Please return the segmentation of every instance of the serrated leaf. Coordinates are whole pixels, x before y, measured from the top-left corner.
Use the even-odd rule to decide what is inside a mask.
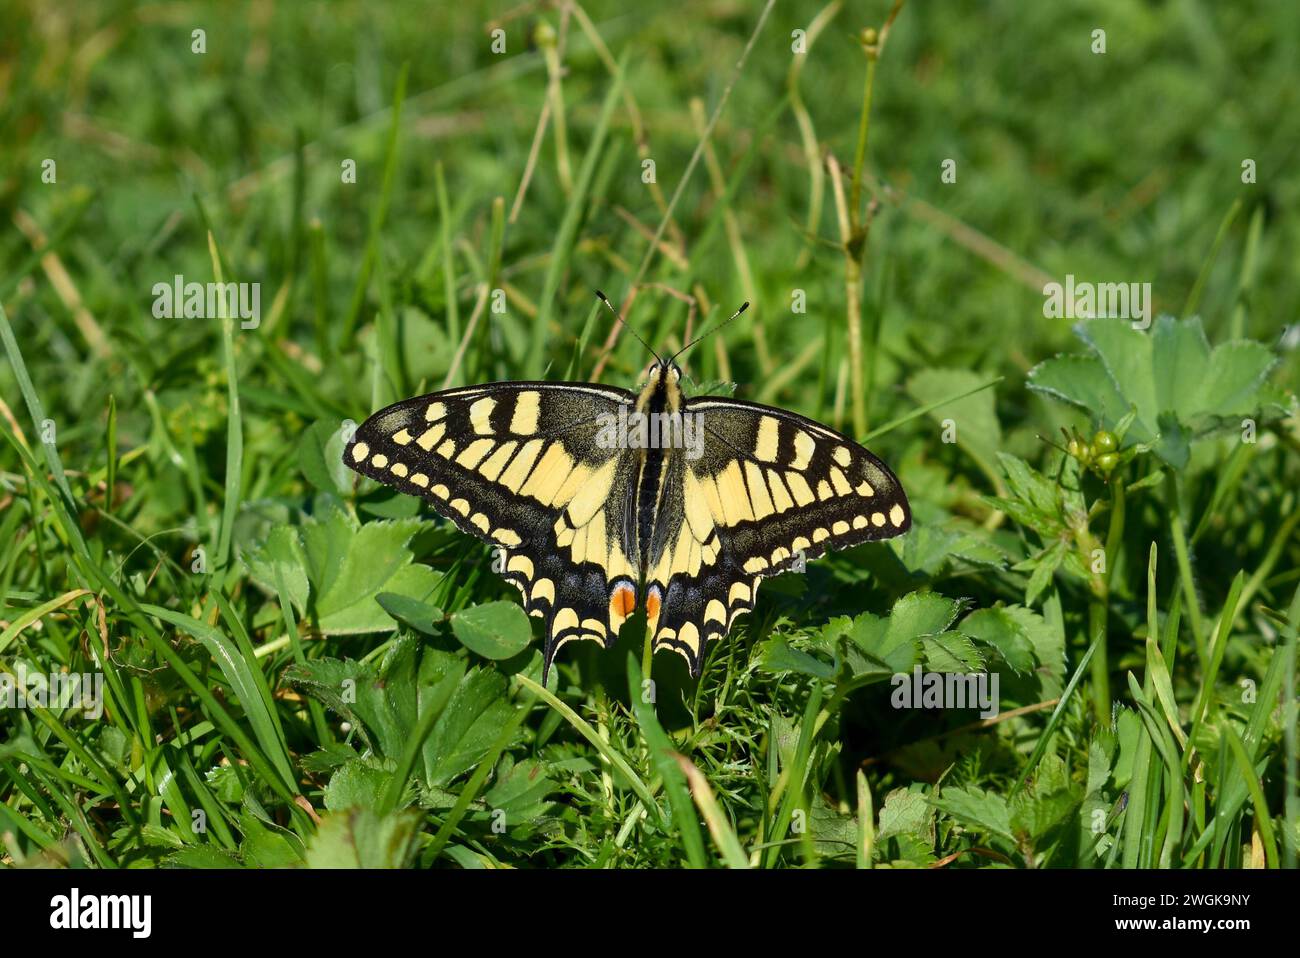
[[[327,810],[342,811],[356,807],[377,809],[392,777],[392,773],[381,767],[373,758],[357,758],[347,762],[337,769],[331,777],[324,791],[324,803]]]
[[[963,620],[960,627],[962,632],[994,648],[1005,662],[1016,672],[1023,675],[1031,672],[1035,664],[1033,647],[1021,623],[1003,607],[994,607],[974,611]]]
[[[505,811],[507,823],[516,824],[532,822],[546,814],[551,805],[544,800],[555,788],[555,784],[546,773],[546,765],[539,760],[530,758],[516,763],[508,756],[504,756],[498,768],[494,784],[482,797],[489,809]]]
[[[942,790],[940,797],[931,800],[934,806],[970,828],[1013,842],[1010,814],[1006,799],[1000,794],[973,786],[963,787],[947,787]]]
[[[507,697],[507,682],[499,672],[489,669],[471,669],[457,684],[426,742],[423,751],[426,773],[426,785],[444,786],[477,764],[484,758],[514,710]]]
[[[1146,444],[1175,469],[1187,465],[1190,443],[1199,436],[1226,425],[1237,425],[1233,420],[1276,405],[1275,397],[1265,389],[1266,378],[1278,359],[1265,345],[1251,341],[1227,342],[1211,349],[1199,317],[1181,321],[1167,315],[1158,317],[1148,335],[1132,328],[1130,322],[1112,318],[1088,320],[1076,326],[1076,333],[1093,350],[1090,356],[1058,356],[1039,365],[1029,375],[1029,387],[1087,410],[1103,427],[1114,430],[1133,406],[1136,418],[1124,438],[1124,445]]]
[[[793,672],[817,677],[826,680],[832,679],[835,674],[834,666],[806,652],[791,647],[785,636],[773,635],[763,643],[760,661],[763,668],[773,673]]]
[[[414,849],[414,838],[424,813],[417,809],[409,809],[382,816],[369,809],[357,808],[326,815],[307,848],[306,865],[312,868],[401,868],[407,865]]]
[[[1082,791],[1072,783],[1065,763],[1059,756],[1048,754],[1040,762],[1031,787],[1016,794],[1011,803],[1011,826],[1014,833],[1037,840],[1066,819],[1078,806],[1084,797]]]
[[[921,642],[927,669],[932,672],[968,674],[983,671],[985,665],[983,657],[970,638],[957,632],[944,632],[937,635],[922,636]]]
[[[247,866],[263,868],[280,868],[302,864],[302,855],[294,843],[299,841],[296,837],[284,830],[268,826],[246,809],[240,814],[239,827],[244,837],[240,845],[240,857]]]
[[[1238,341],[1221,344],[1213,350],[1203,394],[1203,410],[1218,416],[1233,416],[1254,412],[1259,402],[1259,394],[1267,376],[1278,361],[1277,357],[1261,343],[1250,341]]]
[[[1110,778],[1111,770],[1110,758],[1101,744],[1095,739],[1089,743],[1086,795],[1090,796],[1099,794],[1101,790]]]
[[[1124,397],[1100,360],[1096,356],[1060,355],[1041,362],[1028,373],[1028,384],[1030,388],[1076,406],[1092,414],[1105,423],[1116,422],[1126,414],[1128,407]],[[1144,426],[1139,426],[1139,433],[1133,436],[1135,441],[1149,442],[1154,440],[1154,435],[1146,434]]]
[[[1026,604],[1031,605],[1051,583],[1053,575],[1065,558],[1068,548],[1065,542],[1057,540],[1032,560],[1033,570],[1026,587]]]
[[[276,526],[259,546],[244,554],[242,558],[253,579],[266,590],[274,594],[277,582],[282,582],[287,596],[300,615],[307,606],[310,593],[310,585],[302,554],[297,530],[290,526]]]
[[[906,835],[923,841],[929,840],[935,810],[922,794],[903,788],[896,788],[888,793],[880,812],[876,840],[882,842],[894,837]]]
[[[397,623],[374,598],[379,592],[387,592],[421,601],[428,599],[441,580],[441,574],[425,566],[413,564],[408,542],[426,524],[416,519],[359,524],[337,508],[330,508],[322,519],[309,518],[299,527],[277,527],[262,544],[243,557],[255,582],[274,595],[278,574],[282,575],[286,590],[300,617],[313,610],[322,634],[350,634],[393,631]]]

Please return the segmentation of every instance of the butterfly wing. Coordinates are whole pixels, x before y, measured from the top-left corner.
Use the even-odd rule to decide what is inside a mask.
[[[759,582],[829,551],[902,534],[911,527],[911,512],[902,486],[889,468],[860,444],[812,420],[784,410],[727,398],[702,397],[685,401],[685,411],[702,424],[703,438],[698,457],[678,456],[663,500],[680,504],[680,516],[665,515],[669,524],[662,553],[653,557],[646,600],[655,632],[655,648],[670,648],[686,657],[693,675],[699,675],[707,641],[725,637],[737,615],[753,608]]]
[[[635,576],[625,519],[634,484],[634,463],[618,446],[597,441],[603,419],[635,401],[627,391],[595,384],[499,383],[442,391],[393,404],[372,415],[358,429],[344,451],[345,464],[365,476],[428,500],[434,509],[465,532],[505,550],[504,576],[521,590],[525,610],[545,621],[544,669],[547,673],[559,647],[572,639],[592,639],[609,646],[635,601]]]

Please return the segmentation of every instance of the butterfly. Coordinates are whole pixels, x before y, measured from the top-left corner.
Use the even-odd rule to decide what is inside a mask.
[[[610,648],[626,618],[643,608],[655,652],[668,648],[683,655],[693,677],[699,677],[707,644],[727,636],[737,616],[753,608],[760,582],[833,550],[904,534],[912,525],[908,500],[897,477],[881,460],[855,441],[809,418],[775,407],[719,396],[687,397],[681,389],[680,351],[645,368],[639,393],[599,383],[501,382],[444,390],[395,403],[376,412],[357,428],[342,452],[346,465],[363,475],[424,499],[461,530],[504,551],[497,568],[522,593],[525,610],[544,621],[543,684],[559,649],[572,640],[594,640]]]

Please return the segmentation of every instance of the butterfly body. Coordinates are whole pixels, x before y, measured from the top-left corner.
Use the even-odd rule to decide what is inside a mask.
[[[609,648],[632,611],[644,608],[655,649],[672,649],[685,657],[693,675],[699,675],[707,642],[726,636],[737,615],[753,608],[759,582],[827,551],[905,533],[912,521],[904,492],[894,474],[865,448],[833,430],[786,410],[720,397],[686,398],[680,387],[681,371],[672,361],[651,363],[640,392],[587,383],[503,382],[443,391],[393,404],[377,412],[359,427],[343,452],[346,464],[363,475],[424,498],[462,530],[505,550],[504,576],[521,590],[525,609],[545,622],[544,668],[548,671],[560,646],[576,639],[594,639]]]

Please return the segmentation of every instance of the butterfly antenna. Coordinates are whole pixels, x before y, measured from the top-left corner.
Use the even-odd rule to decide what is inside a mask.
[[[746,301],[726,320],[716,325],[711,329],[707,331],[688,343],[676,352],[670,358],[670,362],[674,361],[677,357],[704,339],[720,330],[744,313],[750,304]]]
[[[651,354],[655,356],[656,361],[662,365],[663,361],[654,349],[638,334],[634,328],[623,319],[613,305],[601,290],[594,290],[597,296],[609,309],[614,316],[618,323],[628,330]]]

